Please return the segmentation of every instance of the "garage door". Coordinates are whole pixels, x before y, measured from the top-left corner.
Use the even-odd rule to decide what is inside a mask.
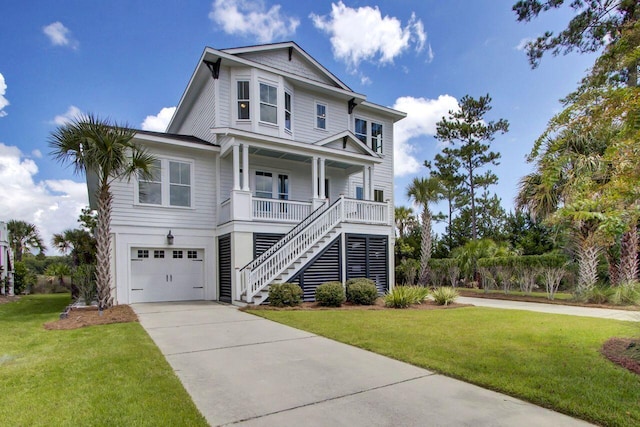
[[[194,300],[204,299],[204,282],[203,249],[189,249],[133,248],[131,252],[131,295],[130,299],[131,303],[142,302]]]

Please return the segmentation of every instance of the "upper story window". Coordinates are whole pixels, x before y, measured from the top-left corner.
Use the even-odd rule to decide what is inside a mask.
[[[277,87],[269,85],[264,83],[260,83],[260,121],[266,122],[268,123],[277,124]]]
[[[161,161],[156,159],[151,167],[151,175],[147,180],[139,179],[138,186],[138,195],[139,203],[146,204],[162,205],[162,190],[161,167]]]
[[[354,132],[355,136],[377,153],[383,153],[383,125],[372,121],[370,122],[364,119],[356,118],[355,121]]]
[[[316,103],[316,128],[325,130],[326,128],[326,116],[327,108],[326,104],[318,103]]]
[[[378,153],[382,153],[383,131],[383,125],[378,123],[372,122],[371,125],[371,147],[374,152]]]
[[[354,132],[355,136],[359,139],[365,144],[367,144],[367,123],[366,121],[362,119],[356,118],[355,121],[355,127]]]
[[[192,163],[181,161],[165,159],[158,159],[154,163],[151,171],[152,175],[148,180],[138,179],[138,197],[137,202],[140,204],[164,206],[187,207],[192,207],[192,192],[193,170]]]
[[[238,119],[243,120],[250,120],[250,90],[249,92],[250,82],[248,81],[237,81],[237,99],[238,115]]]
[[[292,124],[292,108],[291,95],[289,92],[285,92],[284,97],[284,101],[285,107],[284,105],[285,115],[285,129],[291,132]]]
[[[169,166],[170,174],[169,181],[170,206],[178,206],[187,207],[191,206],[191,165],[188,163],[173,161],[169,161]]]
[[[256,171],[255,190],[255,196],[261,198],[272,198],[273,192],[273,173],[269,172]]]
[[[384,202],[384,192],[383,190],[375,189],[374,192],[374,201],[379,202]]]

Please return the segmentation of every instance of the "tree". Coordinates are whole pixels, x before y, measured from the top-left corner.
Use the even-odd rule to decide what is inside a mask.
[[[78,266],[84,264],[95,264],[96,243],[94,237],[87,231],[83,229],[67,229],[61,233],[57,233],[52,236],[52,245],[65,255],[70,253],[73,260],[73,265]]]
[[[431,224],[432,218],[432,213],[429,205],[442,199],[442,188],[439,180],[432,177],[430,178],[414,178],[412,182],[407,189],[407,196],[422,207],[421,218],[421,239],[420,262],[420,271],[418,279],[418,283],[424,287],[428,282],[429,270],[428,262],[431,256],[432,246],[432,228]]]
[[[51,265],[46,269],[45,274],[51,281],[58,280],[60,287],[65,287],[64,276],[71,276],[71,271],[67,265],[62,263],[56,263]]]
[[[151,168],[155,159],[144,149],[134,142],[135,131],[111,121],[100,119],[90,114],[79,117],[72,121],[57,128],[50,136],[49,144],[52,149],[52,156],[61,163],[73,165],[75,173],[95,175],[97,182],[96,198],[98,207],[95,231],[96,245],[96,278],[98,305],[99,311],[109,307],[113,304],[111,293],[111,256],[110,252],[111,240],[110,228],[112,201],[111,184],[117,180],[128,179],[139,174],[143,178],[151,178]]]
[[[446,147],[442,152],[459,160],[463,173],[461,173],[462,186],[466,191],[470,204],[472,239],[478,239],[477,225],[478,217],[476,209],[476,193],[481,188],[485,188],[496,183],[498,179],[496,175],[490,171],[481,174],[480,170],[490,164],[497,165],[501,154],[489,151],[489,143],[495,139],[495,134],[499,132],[504,135],[508,130],[508,122],[503,119],[486,122],[485,116],[491,109],[490,103],[491,99],[488,94],[477,99],[466,95],[460,99],[460,109],[449,111],[449,118],[444,117],[436,124],[437,130],[435,138],[449,144],[454,144],[453,148]]]
[[[400,206],[395,208],[395,224],[398,231],[398,237],[402,239],[406,238],[410,229],[416,224],[416,220],[413,214],[413,210],[404,206]]]
[[[10,244],[16,261],[22,261],[23,255],[25,252],[30,253],[32,249],[37,249],[42,253],[46,250],[46,246],[45,246],[37,228],[35,225],[21,220],[10,220],[7,224],[10,240]]]
[[[624,28],[637,20],[640,13],[640,7],[637,0],[572,0],[570,6],[577,14],[570,21],[566,29],[555,35],[549,31],[535,40],[528,43],[526,48],[530,64],[534,69],[538,66],[541,58],[546,51],[551,51],[553,55],[565,54],[575,50],[581,53],[596,52],[608,44],[615,44],[622,38]],[[565,0],[520,0],[513,7],[519,22],[528,22],[538,17],[540,13],[559,8],[565,4]]]

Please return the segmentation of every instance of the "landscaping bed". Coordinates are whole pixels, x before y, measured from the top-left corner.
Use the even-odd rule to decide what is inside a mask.
[[[601,353],[611,361],[621,366],[638,375],[640,375],[640,339],[611,338],[601,347]]]
[[[461,288],[456,288],[461,296],[468,297],[492,299],[518,301],[562,305],[577,306],[595,308],[602,308],[632,311],[636,311],[640,310],[640,306],[628,306],[608,304],[601,304],[585,303],[564,299],[549,300],[546,296],[533,296],[509,294],[505,294],[501,292],[492,291],[487,293],[481,290],[476,290]]]
[[[357,310],[361,311],[365,310],[400,310],[395,308],[386,307],[383,298],[378,298],[374,305],[358,305],[347,302],[343,303],[340,307],[330,307],[322,306],[315,302],[305,302],[298,306],[290,307],[284,307],[280,308],[267,305],[254,306],[250,305],[242,308],[243,311],[252,310],[274,310],[278,311],[297,310],[340,310],[344,311]],[[451,303],[447,305],[439,305],[429,299],[421,304],[413,304],[406,309],[411,310],[437,310],[467,307],[474,306],[471,304]]]
[[[73,307],[69,312],[66,318],[61,319],[50,322],[44,324],[45,329],[52,330],[68,330],[95,325],[101,325],[117,323],[137,322],[138,318],[134,311],[127,305],[118,305],[105,310],[101,314],[96,306],[86,307]]]

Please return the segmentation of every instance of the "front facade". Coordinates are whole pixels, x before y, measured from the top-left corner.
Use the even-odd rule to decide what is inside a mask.
[[[331,280],[345,281],[353,277],[371,277],[382,293],[393,284],[393,125],[405,114],[366,101],[366,96],[353,92],[293,42],[223,50],[205,49],[166,133],[139,131],[135,140],[149,149],[157,158],[154,175],[149,181],[133,180],[113,184],[112,242],[114,287],[116,303],[205,299],[232,302],[263,303],[270,283],[293,282],[302,286],[306,300],[313,299],[316,285]],[[91,201],[94,190],[90,176],[88,182]]]
[[[0,221],[0,295],[13,295],[14,291],[13,280],[13,259],[8,230],[7,223]]]

